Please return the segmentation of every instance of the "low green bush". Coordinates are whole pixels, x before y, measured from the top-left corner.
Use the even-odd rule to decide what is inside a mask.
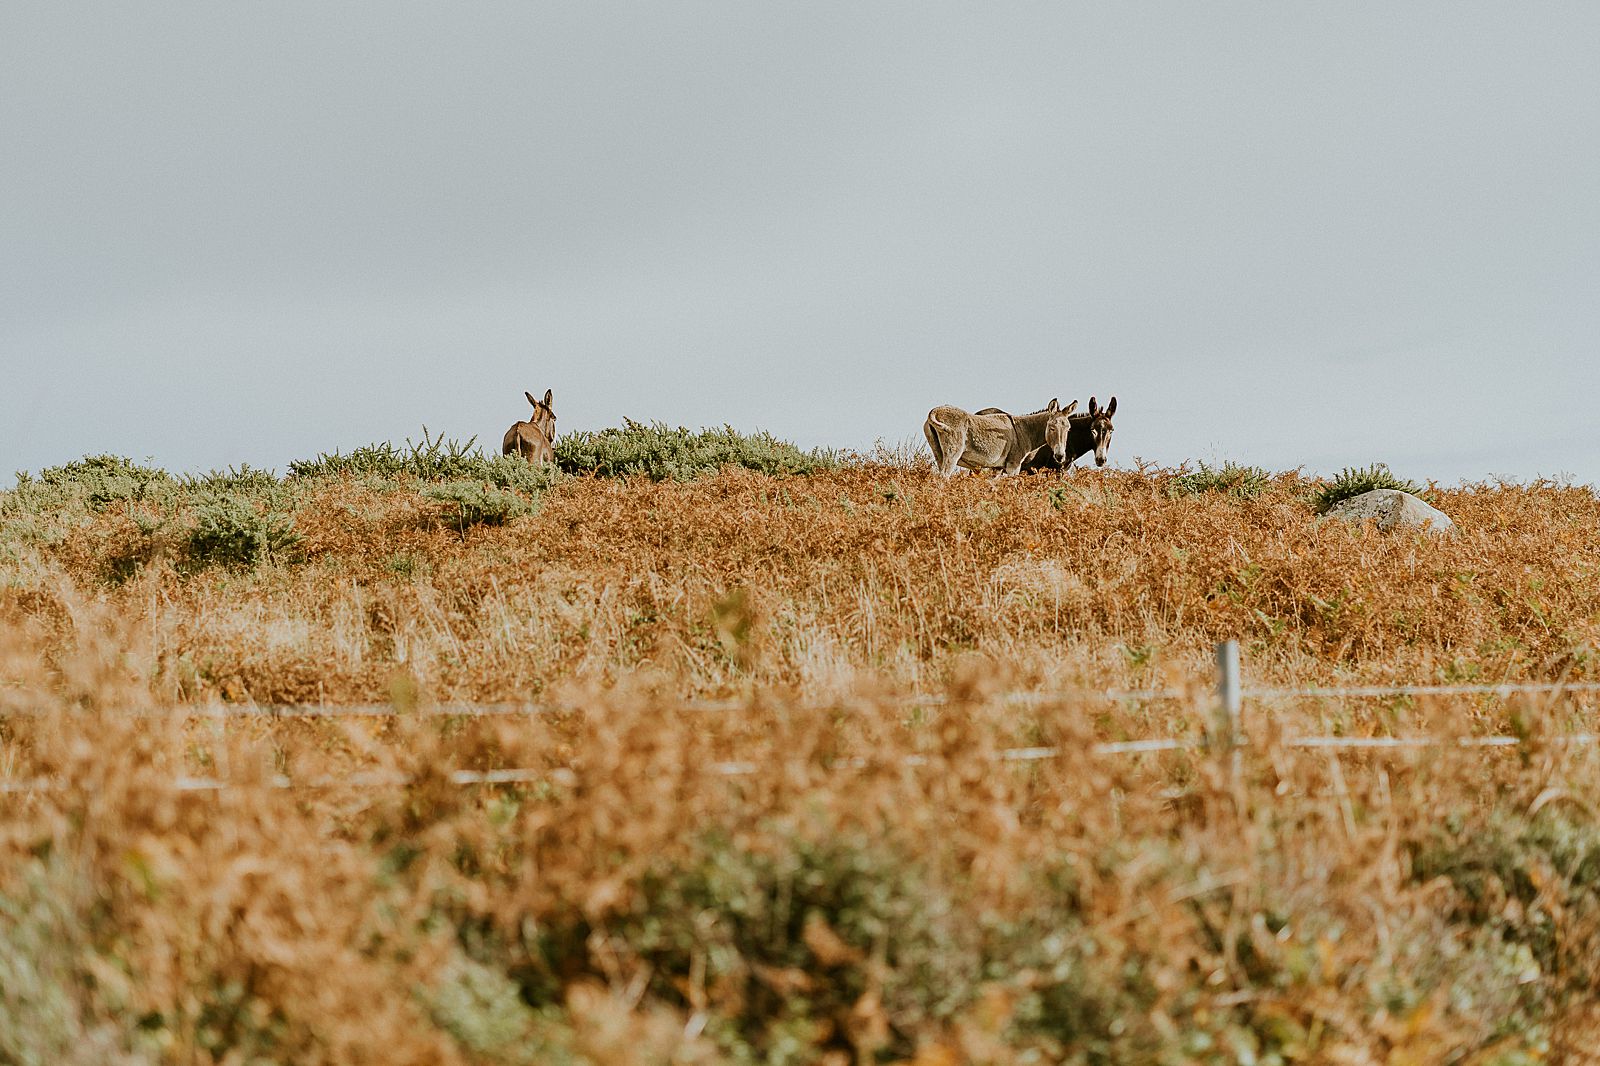
[[[260,511],[250,500],[228,493],[202,493],[196,498],[195,511],[196,522],[187,537],[184,555],[185,569],[196,570],[215,565],[237,570],[248,570],[268,561],[284,561],[291,557],[301,541],[289,516],[273,511]]]
[[[17,492],[46,508],[64,506],[75,500],[93,512],[101,512],[120,502],[157,500],[170,496],[178,484],[165,470],[138,464],[127,458],[113,455],[96,455],[42,470],[36,480],[19,473]]]
[[[218,493],[229,493],[257,498],[268,497],[278,494],[283,490],[283,481],[272,471],[252,467],[247,462],[236,468],[231,466],[225,471],[212,470],[204,474],[187,475],[179,479],[179,483],[185,490]]]
[[[688,1006],[687,988],[711,990],[706,1035],[736,1062],[809,1063],[831,1019],[848,1016],[870,986],[878,987],[883,1010],[898,1026],[884,1037],[904,1058],[915,1050],[912,1037],[924,1025],[949,1017],[974,1000],[983,979],[982,930],[921,863],[878,842],[861,839],[803,842],[773,852],[744,849],[718,832],[704,836],[694,858],[660,865],[645,877],[632,907],[607,919],[609,935],[646,965],[652,995],[679,1008]],[[589,966],[590,923],[574,911],[569,921],[546,922],[536,939],[479,941],[475,952],[498,969],[515,975],[523,1002],[539,1007],[559,1005],[572,968]]]
[[[23,1064],[108,1062],[128,1063],[140,1061],[128,1053],[137,1039],[133,1025],[119,1026],[98,1014],[83,992],[94,985],[90,963],[114,970],[116,963],[93,948],[89,923],[75,903],[85,897],[78,874],[62,856],[46,854],[10,871],[12,880],[0,895],[0,1010],[0,1062]]]
[[[1263,468],[1226,461],[1221,467],[1212,467],[1201,461],[1197,470],[1182,473],[1171,482],[1168,492],[1173,496],[1190,495],[1201,495],[1208,492],[1216,492],[1242,499],[1254,499],[1267,490],[1271,482],[1271,474]]]
[[[553,487],[562,477],[561,471],[555,464],[533,463],[515,455],[487,457],[475,477],[487,484],[528,495],[535,496]]]
[[[1558,803],[1529,816],[1500,809],[1481,821],[1460,815],[1447,818],[1411,845],[1411,871],[1417,881],[1445,878],[1456,888],[1457,918],[1486,926],[1507,942],[1525,945],[1541,974],[1573,993],[1588,996],[1600,990],[1600,960],[1593,956],[1590,939],[1570,936],[1576,928],[1562,929],[1561,914],[1541,902],[1555,898],[1570,920],[1592,924],[1600,920],[1600,830],[1584,810],[1581,816]],[[1507,907],[1506,900],[1516,900],[1521,906]]]
[[[421,444],[407,439],[403,447],[386,442],[359,447],[348,453],[322,453],[312,460],[293,461],[289,465],[291,477],[303,479],[345,476],[386,479],[411,478],[426,481],[476,482],[533,496],[554,485],[560,473],[553,465],[532,463],[517,456],[489,456],[476,446],[476,436],[464,442],[430,435],[425,426]]]
[[[414,443],[408,437],[403,447],[387,441],[358,447],[347,453],[319,453],[315,459],[290,461],[289,475],[299,478],[310,478],[349,475],[358,477],[379,476],[410,476],[425,479],[435,479],[461,476],[466,468],[482,459],[481,451],[475,448],[476,436],[464,442],[445,438],[442,433],[434,439],[424,425],[422,443]]]
[[[924,860],[876,837],[849,834],[820,841],[793,837],[770,848],[750,849],[715,831],[700,838],[694,857],[662,863],[644,877],[630,907],[606,919],[608,935],[646,966],[651,996],[681,1009],[691,1007],[690,988],[704,990],[708,1035],[733,1062],[811,1063],[834,1023],[849,1017],[882,1027],[874,1040],[858,1034],[857,1051],[901,1061],[914,1057],[920,1037],[971,1013],[988,990],[1003,986],[1020,994],[1007,1036],[1050,1061],[1063,1061],[1064,1049],[1089,1050],[1093,1061],[1132,1061],[1157,1039],[1145,1019],[1160,993],[1148,980],[1108,959],[1084,922],[1077,890],[1056,872],[1038,874],[1052,888],[1036,906],[1005,918],[975,912],[962,879],[936,875]],[[573,913],[571,923],[547,922],[536,939],[487,941],[469,936],[481,960],[517,978],[523,1002],[539,1007],[559,1004],[567,972],[589,966],[589,922]],[[868,1022],[859,1014],[869,1002],[878,1018]]]
[[[474,524],[500,525],[516,517],[531,513],[536,507],[535,503],[514,492],[477,481],[457,480],[422,488],[422,494],[425,498],[454,506],[453,523],[461,532]]]
[[[839,468],[841,462],[834,453],[822,450],[807,451],[764,432],[745,435],[728,426],[696,432],[683,427],[673,428],[659,422],[646,425],[629,419],[621,426],[594,432],[576,432],[558,439],[554,447],[557,463],[563,472],[611,477],[642,475],[657,481],[686,481],[731,465],[776,475],[806,474]]]
[[[1313,505],[1318,513],[1324,513],[1339,502],[1377,489],[1392,489],[1423,497],[1425,490],[1410,480],[1401,479],[1392,473],[1386,464],[1378,463],[1364,468],[1346,468],[1319,490],[1313,499]]]

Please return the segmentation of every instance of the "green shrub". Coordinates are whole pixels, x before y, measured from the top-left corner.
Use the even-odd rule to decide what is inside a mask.
[[[459,1043],[484,1061],[524,1063],[547,1062],[556,1048],[541,1047],[541,1017],[519,997],[517,985],[503,973],[459,955],[445,963],[436,985],[420,994],[432,1020]]]
[[[1314,498],[1313,505],[1319,513],[1324,513],[1339,502],[1377,489],[1393,489],[1422,497],[1425,490],[1411,481],[1399,478],[1391,472],[1386,464],[1378,463],[1364,468],[1347,468],[1320,489]]]
[[[553,465],[531,463],[517,456],[489,456],[476,447],[476,436],[465,442],[432,436],[424,426],[422,443],[414,443],[408,438],[403,448],[387,442],[360,447],[347,454],[319,454],[316,459],[290,462],[290,476],[304,479],[344,476],[371,478],[413,478],[426,481],[473,481],[532,495],[550,488],[560,475]]]
[[[867,990],[877,964],[883,1004],[888,1016],[916,1024],[947,1018],[974,1000],[983,974],[982,933],[943,884],[914,859],[874,839],[795,840],[778,854],[748,851],[720,836],[707,837],[697,861],[658,869],[644,880],[635,911],[618,916],[612,930],[650,964],[657,994],[674,1001],[700,964],[706,985],[737,990],[722,1007],[738,1010],[731,1018],[724,1014],[718,1040],[761,1061],[781,1060],[790,1029],[813,1020],[845,1015]],[[828,973],[828,979],[786,986],[767,975],[789,972]],[[898,1049],[909,1058],[910,1043]]]
[[[0,1034],[0,1062],[29,1062],[66,1061],[79,1037],[80,1011],[73,987],[80,976],[72,970],[82,946],[77,941],[78,926],[56,884],[43,891],[37,883],[26,885],[17,897],[0,893],[0,938],[6,946],[0,958]],[[34,862],[26,872],[36,875],[38,864]]]
[[[1242,499],[1254,499],[1270,487],[1271,475],[1265,468],[1238,464],[1227,460],[1220,468],[1214,468],[1201,461],[1197,471],[1185,472],[1173,480],[1168,491],[1172,496],[1199,495],[1209,492],[1218,492]]]
[[[183,476],[178,483],[186,490],[199,492],[228,493],[257,497],[273,495],[282,487],[282,480],[272,471],[252,467],[247,462],[236,468],[231,466],[225,471],[212,470],[204,474]]]
[[[554,486],[562,476],[560,469],[553,463],[534,463],[515,455],[484,457],[472,475],[474,479],[502,488],[532,496],[536,496]]]
[[[293,477],[308,478],[345,475],[394,477],[409,476],[427,480],[461,477],[474,470],[485,458],[476,447],[476,436],[464,442],[439,436],[432,437],[424,425],[422,443],[414,443],[408,437],[403,448],[386,441],[356,448],[349,453],[321,453],[313,460],[292,461],[288,466]]]
[[[138,503],[169,513],[181,494],[177,482],[164,471],[136,464],[121,456],[97,455],[43,470],[37,477],[19,471],[14,489],[0,492],[0,544],[59,545],[86,515],[103,512],[121,504]]]
[[[421,491],[424,497],[438,502],[455,505],[454,523],[460,531],[477,524],[500,525],[513,518],[530,513],[535,509],[535,503],[513,492],[480,482],[462,480],[428,486]]]
[[[631,908],[606,920],[608,932],[647,965],[653,995],[682,1008],[691,983],[712,991],[707,1032],[736,1061],[809,1062],[826,1036],[825,1021],[849,1016],[870,988],[888,1026],[887,1044],[875,1050],[902,1060],[914,1056],[918,1037],[971,1013],[989,987],[1006,986],[1020,994],[1009,1036],[1046,1055],[1040,1061],[1063,1061],[1069,1048],[1095,1061],[1138,1061],[1157,1038],[1144,1019],[1161,994],[1130,959],[1118,962],[1085,926],[1076,880],[1064,865],[1034,872],[1045,889],[1034,904],[1005,917],[976,910],[963,878],[937,875],[925,860],[875,836],[848,834],[819,840],[791,837],[751,850],[720,833],[707,833],[689,860],[660,864],[643,878]],[[501,960],[517,977],[527,1003],[553,1002],[588,928],[577,918],[570,929],[549,925],[533,955]]]
[[[746,436],[727,426],[695,432],[683,427],[673,429],[659,422],[646,425],[628,419],[623,427],[570,434],[559,439],[554,447],[557,462],[563,472],[613,477],[643,475],[655,480],[689,480],[731,464],[770,474],[807,474],[840,467],[837,455],[821,450],[806,451],[762,431]]]
[[[92,511],[102,511],[119,502],[159,499],[169,495],[176,486],[174,479],[164,470],[137,464],[126,458],[112,455],[97,455],[42,470],[36,483],[22,475],[18,476],[19,491],[34,485],[54,490],[58,503],[77,496]]]
[[[1496,810],[1483,822],[1455,816],[1437,824],[1412,844],[1411,876],[1422,883],[1444,876],[1457,889],[1457,919],[1486,926],[1505,941],[1526,946],[1543,975],[1572,991],[1587,996],[1600,988],[1600,963],[1593,951],[1594,920],[1600,916],[1600,831],[1589,816],[1574,817],[1560,805],[1552,805],[1530,817],[1518,811]],[[1564,929],[1557,913],[1542,904],[1545,899],[1558,899],[1573,921]],[[1506,907],[1507,898],[1517,900],[1522,907]]]
[[[200,495],[196,504],[196,523],[187,538],[185,563],[188,569],[197,570],[209,566],[220,566],[238,570],[249,570],[266,561],[278,561],[290,557],[301,540],[288,516],[272,511],[260,512],[250,501],[235,495],[222,493]]]

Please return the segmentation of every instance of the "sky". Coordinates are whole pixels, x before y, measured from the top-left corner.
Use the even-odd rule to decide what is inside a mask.
[[[292,459],[430,432],[490,445],[549,387],[564,433],[634,420],[766,430],[810,447],[920,441],[923,416],[936,404],[1032,411],[1052,399],[1119,398],[1112,464],[1235,461],[1319,473],[1380,461],[1414,480],[1600,479],[1600,4],[1592,3],[895,3],[417,3],[127,4],[6,1],[0,41],[0,477],[107,451],[190,472],[248,464],[283,470]]]

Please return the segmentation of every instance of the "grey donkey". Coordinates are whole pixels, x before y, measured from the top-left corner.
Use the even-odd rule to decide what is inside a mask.
[[[542,402],[526,391],[525,396],[535,410],[531,419],[514,423],[506,432],[503,439],[502,454],[516,454],[533,462],[553,463],[556,415],[553,409],[553,391],[547,389]]]
[[[933,454],[936,468],[945,477],[953,476],[957,465],[971,470],[997,469],[1008,475],[1017,474],[1026,460],[1041,449],[1064,452],[1070,427],[1069,415],[1077,406],[1076,400],[1063,409],[1053,398],[1045,409],[1031,414],[1015,416],[992,409],[987,413],[971,414],[954,406],[939,406],[929,412],[923,428]]]

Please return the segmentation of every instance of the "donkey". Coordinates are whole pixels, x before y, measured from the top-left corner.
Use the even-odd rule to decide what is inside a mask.
[[[1112,418],[1118,404],[1114,395],[1103,409],[1099,406],[1095,397],[1090,398],[1088,413],[1071,415],[1069,429],[1061,448],[1052,447],[1035,451],[1025,460],[1022,469],[1026,471],[1053,470],[1069,471],[1078,458],[1093,450],[1096,465],[1101,467],[1105,465],[1113,430]]]
[[[1014,416],[995,410],[974,415],[953,406],[938,406],[929,412],[923,427],[939,473],[946,477],[952,476],[958,465],[970,470],[997,469],[1008,475],[1017,474],[1030,454],[1054,445],[1055,440],[1065,441],[1070,415],[1077,405],[1075,400],[1063,410],[1053,398],[1044,410],[1027,415]]]
[[[556,417],[553,407],[553,392],[547,389],[542,402],[526,391],[525,396],[535,410],[531,419],[514,423],[506,432],[503,439],[502,455],[516,454],[532,462],[554,463],[553,447]]]

